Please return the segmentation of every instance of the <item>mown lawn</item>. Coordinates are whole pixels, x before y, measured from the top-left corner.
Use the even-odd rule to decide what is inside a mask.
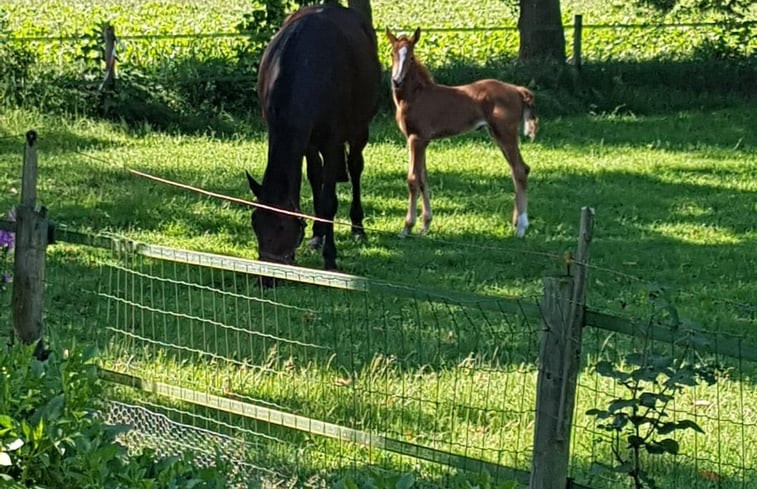
[[[627,314],[627,305],[642,304],[636,314],[644,313],[644,291],[651,283],[669,287],[682,314],[702,322],[707,329],[741,332],[753,337],[750,325],[755,285],[757,222],[757,165],[753,109],[746,107],[651,116],[587,115],[544,120],[536,143],[521,145],[524,158],[531,165],[529,213],[533,222],[525,240],[515,239],[509,220],[512,210],[512,186],[505,161],[484,132],[432,143],[428,154],[434,221],[429,236],[403,240],[397,237],[406,211],[406,153],[404,142],[390,117],[381,115],[375,122],[364,175],[364,201],[369,238],[364,244],[351,241],[348,227],[337,226],[340,268],[345,272],[405,283],[494,294],[538,295],[542,276],[563,271],[562,254],[575,245],[580,207],[588,204],[596,209],[596,224],[591,261],[589,304],[597,308]],[[255,258],[255,243],[249,227],[249,210],[132,177],[121,168],[126,166],[195,186],[248,199],[244,170],[262,176],[265,162],[265,134],[253,126],[225,136],[156,133],[87,120],[72,120],[13,111],[4,113],[0,127],[3,134],[20,134],[33,126],[40,134],[40,198],[49,208],[53,219],[70,226],[119,232],[146,241]],[[17,197],[21,140],[2,139],[3,205],[9,209]],[[303,266],[320,267],[320,257],[303,248],[298,259]],[[340,187],[340,219],[347,220],[349,186]],[[313,208],[306,199],[302,209]]]
[[[343,272],[423,288],[537,300],[544,276],[565,273],[564,253],[576,245],[580,207],[589,205],[596,211],[587,302],[591,308],[646,322],[655,311],[647,292],[664,286],[680,315],[703,329],[737,334],[757,344],[757,123],[755,98],[628,86],[628,104],[650,109],[640,114],[620,104],[615,111],[565,110],[558,92],[536,90],[537,103],[545,106],[536,143],[522,143],[521,152],[532,169],[529,182],[530,227],[525,239],[516,239],[510,221],[514,196],[506,163],[484,131],[431,144],[427,155],[435,220],[427,237],[398,238],[405,214],[407,150],[390,113],[381,112],[374,122],[362,181],[368,240],[353,242],[347,226],[337,226],[338,264]],[[448,448],[461,439],[480,450],[479,456],[496,461],[497,447],[514,447],[503,463],[527,468],[523,455],[530,441],[535,373],[535,335],[510,352],[494,344],[505,336],[485,319],[460,313],[452,329],[442,320],[421,332],[413,315],[389,300],[369,306],[390,315],[385,325],[356,320],[363,306],[344,296],[296,286],[264,293],[232,276],[198,272],[200,284],[249,292],[308,309],[345,312],[332,325],[318,315],[291,313],[289,308],[263,309],[283,337],[301,324],[312,342],[332,348],[333,358],[310,353],[290,357],[274,343],[258,343],[209,327],[166,333],[162,340],[230,355],[223,361],[143,344],[136,350],[112,351],[111,365],[148,376],[176,379],[199,390],[264,400],[290,411],[367,429],[385,429],[404,440]],[[265,167],[266,135],[257,117],[224,119],[223,128],[157,130],[149,125],[129,125],[70,115],[41,114],[30,110],[4,109],[0,112],[0,210],[8,209],[18,201],[23,132],[38,130],[40,162],[39,198],[55,221],[73,228],[112,232],[151,243],[251,258],[257,257],[247,209],[144,180],[126,173],[127,167],[235,197],[249,198],[244,170],[261,177]],[[755,404],[754,367],[746,362],[727,372],[714,388],[697,387],[678,399],[672,411],[685,418],[695,415],[709,437],[685,436],[686,455],[656,467],[677,484],[709,488],[701,471],[718,471],[724,485],[750,484],[755,474],[743,470],[755,449],[750,407]],[[114,2],[106,12],[101,4],[48,1],[30,18],[12,26],[28,35],[87,33],[92,20],[111,15],[122,35],[232,31],[247,2]],[[81,248],[54,245],[53,262],[73,263],[50,279],[47,299],[56,307],[47,320],[81,342],[94,333],[66,318],[91,314],[86,325],[103,323],[149,335],[166,323],[154,316],[146,322],[132,311],[119,315],[117,306],[92,305],[72,282],[97,260]],[[476,4],[412,2],[402,11],[396,2],[373,1],[376,26],[470,27],[515,25],[505,2],[493,0]],[[516,46],[510,33],[447,33],[428,31],[419,54],[439,68],[467,59],[471,73]],[[582,412],[605,402],[616,390],[588,368],[581,376],[573,466],[584,476],[591,461],[608,461],[595,444],[597,429]],[[601,60],[609,46],[642,59],[659,55],[659,46],[692,48],[677,32],[653,46],[637,34],[612,43],[608,37],[586,38],[586,51]],[[169,306],[226,323],[227,296],[217,292],[180,290]],[[333,463],[344,449],[320,439],[301,439],[282,448],[282,457],[298,467],[299,446],[311,448],[313,468]],[[586,344],[589,364],[616,347],[616,359],[637,346],[597,333]],[[297,260],[305,267],[320,268],[321,256],[302,247]],[[341,185],[339,219],[347,221],[349,185]],[[562,2],[566,21],[590,2]],[[624,14],[623,21],[648,20],[643,9]],[[451,350],[437,358],[421,348],[431,345]],[[257,312],[235,310],[237,318],[255,322]],[[264,369],[247,368],[243,356],[262,361]],[[428,342],[402,339],[403,326]],[[597,22],[621,21],[604,10]],[[303,188],[303,209],[310,210],[309,189]],[[285,439],[282,430],[252,426]],[[538,330],[538,324],[527,324],[518,334]],[[10,0],[11,14],[26,5]],[[597,480],[597,487],[613,487],[611,482]],[[480,343],[483,353],[467,357]]]

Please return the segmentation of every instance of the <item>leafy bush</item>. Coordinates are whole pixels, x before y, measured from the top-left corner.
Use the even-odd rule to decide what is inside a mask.
[[[157,461],[154,453],[148,450],[132,456],[116,439],[117,435],[127,430],[125,426],[108,426],[97,416],[104,394],[94,361],[95,350],[65,352],[61,355],[55,352],[44,362],[33,359],[31,347],[13,346],[0,349],[0,482],[16,487],[55,488],[67,487],[88,488],[215,488],[228,487],[230,473],[221,461],[213,468],[202,469],[194,466],[191,456],[165,458]]]
[[[589,409],[586,414],[597,417],[599,428],[609,433],[612,457],[616,463],[612,466],[599,468],[626,475],[632,480],[634,489],[656,489],[657,485],[646,469],[644,459],[645,454],[655,456],[666,454],[677,455],[680,449],[679,442],[672,436],[676,433],[691,430],[704,434],[703,430],[696,422],[687,419],[671,420],[668,406],[674,401],[676,395],[688,387],[693,387],[702,382],[712,385],[716,383],[716,367],[700,360],[693,362],[687,360],[692,340],[684,335],[679,342],[682,347],[678,354],[664,354],[645,348],[642,353],[635,352],[625,355],[622,367],[607,361],[599,361],[595,366],[597,374],[614,380],[625,394],[611,400],[605,408]],[[681,321],[676,310],[667,298],[664,289],[651,290],[649,295],[654,311],[649,327],[653,328],[660,323],[675,328],[681,327]]]

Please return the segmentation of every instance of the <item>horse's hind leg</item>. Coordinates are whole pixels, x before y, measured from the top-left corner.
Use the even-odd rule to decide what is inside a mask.
[[[408,203],[408,209],[403,230],[401,231],[400,236],[404,237],[408,235],[411,231],[416,222],[417,216],[417,201],[419,194],[422,194],[422,214],[423,226],[420,233],[427,233],[432,218],[426,173],[425,162],[425,152],[428,142],[421,139],[414,135],[410,135],[407,139],[409,154],[409,160],[407,181],[409,194]]]
[[[350,209],[351,229],[353,237],[360,239],[365,238],[365,231],[363,227],[363,223],[364,213],[361,201],[361,176],[364,166],[364,160],[362,152],[366,145],[368,140],[368,128],[359,135],[361,136],[349,142],[349,154],[347,162],[352,188],[352,200]]]
[[[312,190],[313,198],[314,212],[317,213],[320,199],[322,194],[323,178],[323,163],[319,153],[316,147],[311,145],[307,148],[305,156],[306,160],[307,176],[309,182]],[[313,221],[313,234],[311,239],[307,245],[312,249],[320,249],[323,244],[323,237],[325,233],[322,222],[317,221]]]
[[[530,168],[523,160],[518,147],[518,125],[498,123],[493,120],[489,127],[491,135],[495,140],[509,164],[514,185],[515,191],[515,205],[513,213],[513,225],[516,226],[516,237],[523,237],[529,224],[527,210],[527,179]]]

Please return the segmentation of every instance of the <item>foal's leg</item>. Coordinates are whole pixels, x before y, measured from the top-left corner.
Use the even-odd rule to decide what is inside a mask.
[[[311,145],[307,148],[305,156],[306,157],[307,177],[312,190],[313,198],[314,213],[318,214],[318,204],[321,198],[322,192],[323,168],[323,162],[316,147]],[[314,221],[312,225],[313,229],[312,237],[308,244],[311,249],[320,249],[323,244],[323,238],[324,232],[322,223],[318,221]]]
[[[516,226],[516,237],[523,237],[529,224],[527,210],[527,177],[530,169],[526,163],[522,159],[518,146],[518,125],[504,124],[490,124],[489,128],[491,134],[503,153],[510,166],[515,190],[515,205],[513,213],[513,225]]]
[[[428,142],[423,140],[415,135],[410,135],[407,139],[409,154],[409,162],[407,179],[409,195],[408,210],[405,221],[405,225],[400,235],[403,237],[407,236],[416,222],[417,216],[417,200],[420,192],[423,194],[422,206],[422,214],[423,226],[420,233],[427,233],[432,217],[428,189],[425,165],[425,152]]]
[[[368,131],[367,128],[360,136],[349,143],[348,169],[352,187],[352,200],[350,209],[351,229],[353,237],[360,239],[365,239],[365,232],[363,226],[364,213],[361,201],[361,176],[364,166],[364,161],[362,152],[368,141]]]

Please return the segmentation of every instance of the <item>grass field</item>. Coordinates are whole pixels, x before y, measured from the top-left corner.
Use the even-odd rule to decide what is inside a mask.
[[[524,239],[516,239],[509,221],[513,203],[512,185],[505,161],[484,132],[432,143],[427,154],[434,218],[429,236],[399,239],[406,208],[406,148],[390,114],[382,112],[373,123],[363,182],[368,241],[353,242],[347,226],[337,226],[338,263],[343,272],[426,288],[528,298],[540,296],[543,276],[564,273],[563,253],[575,246],[580,208],[589,204],[596,212],[587,303],[592,308],[645,321],[652,312],[646,291],[664,285],[681,315],[707,330],[733,333],[757,344],[757,122],[755,98],[736,94],[683,93],[643,87],[626,92],[659,109],[641,114],[619,105],[616,111],[549,111],[535,143],[522,143],[521,152],[532,169],[529,181],[531,227]],[[157,131],[149,125],[138,126],[16,109],[0,111],[0,209],[9,209],[18,199],[23,132],[33,127],[40,134],[40,201],[49,208],[51,219],[71,227],[113,232],[147,242],[249,258],[256,257],[248,210],[142,180],[125,172],[124,166],[236,197],[249,198],[243,171],[263,175],[267,143],[259,120],[228,119],[222,129]],[[175,378],[219,394],[231,385],[236,395],[261,398],[316,417],[385,428],[411,440],[442,444],[462,438],[479,448],[502,444],[522,448],[530,442],[529,414],[535,382],[532,344],[510,357],[472,358],[477,371],[464,361],[471,344],[449,340],[461,349],[445,357],[454,367],[413,358],[399,365],[372,359],[365,343],[355,392],[367,403],[358,407],[340,385],[349,359],[325,360],[315,354],[286,377],[239,369],[237,364],[161,355],[147,349],[137,354],[143,374]],[[14,27],[30,35],[82,33],[97,16],[112,16],[123,35],[231,30],[247,3],[120,1],[105,6],[61,0],[49,2]],[[712,388],[697,388],[678,401],[681,412],[705,399],[712,403],[697,411],[706,433],[719,433],[715,445],[689,437],[701,460],[682,457],[658,470],[677,466],[685,474],[671,478],[681,487],[712,487],[696,473],[716,461],[725,486],[752,483],[755,472],[730,480],[745,460],[754,460],[753,406],[756,401],[752,364]],[[412,1],[412,11],[399,11],[395,2],[373,1],[375,25],[460,27],[515,24],[505,2],[491,0],[467,9],[459,1],[448,9]],[[496,48],[488,41],[466,43],[461,33],[450,46],[443,36],[429,33],[429,50],[419,53],[437,66],[471,52],[481,64]],[[53,324],[69,312],[78,315],[67,277],[78,277],[79,265],[52,278],[48,297],[60,310],[50,313]],[[306,334],[315,342],[331,345],[336,353],[353,350],[342,343],[362,334],[351,321],[349,297],[334,299],[346,312],[342,326],[356,336],[339,338],[337,330],[318,331],[310,322]],[[597,459],[591,424],[582,416],[575,444],[577,468]],[[587,371],[577,413],[594,406],[613,386]],[[283,287],[276,299],[328,310],[328,300],[313,290]],[[85,264],[94,259],[80,250],[59,244],[52,248],[56,260]],[[331,464],[340,448],[322,441],[300,440]],[[604,14],[596,22],[647,20],[644,9]],[[320,268],[321,257],[302,247],[297,260],[305,267]],[[594,5],[590,2],[562,2],[565,18]],[[406,341],[394,337],[382,348],[402,359]],[[339,219],[347,220],[349,186],[341,185]],[[239,342],[239,336],[211,340],[220,352]],[[559,94],[536,92],[538,109],[541,98],[559,106]],[[232,277],[200,277],[204,283],[228,285]],[[276,370],[289,368],[284,354],[270,357]],[[79,341],[92,334],[81,325],[70,325]],[[26,4],[12,0],[5,6],[12,14]],[[199,329],[190,347],[209,341]],[[597,338],[592,351],[604,352],[606,338]],[[310,210],[309,189],[303,188],[303,209]],[[297,453],[283,450],[280,459],[296,460]],[[521,453],[514,447],[512,464],[522,464]],[[667,108],[668,97],[678,99],[677,108]],[[264,357],[272,351],[265,346],[254,353]],[[498,417],[486,418],[486,410],[496,410]],[[484,334],[478,342],[495,341]],[[484,448],[481,457],[495,457]],[[157,4],[165,14],[156,18]]]
[[[542,276],[561,271],[563,252],[575,245],[580,206],[594,206],[597,222],[592,254],[590,305],[620,313],[625,304],[635,304],[649,283],[670,286],[681,312],[711,328],[754,335],[749,327],[753,312],[748,306],[757,292],[752,274],[757,264],[755,219],[757,182],[753,109],[736,107],[647,117],[635,116],[587,115],[544,121],[536,144],[523,143],[523,156],[533,169],[530,180],[530,213],[533,223],[525,240],[515,240],[509,221],[514,197],[506,163],[484,132],[432,144],[429,150],[430,180],[435,217],[429,237],[401,240],[396,235],[402,226],[406,204],[404,143],[392,120],[382,115],[375,123],[364,175],[364,198],[369,239],[366,243],[352,243],[347,227],[336,228],[341,268],[346,272],[394,281],[495,294],[537,294]],[[252,258],[256,256],[247,210],[132,177],[120,168],[124,165],[188,184],[242,198],[249,197],[243,171],[262,176],[265,160],[265,135],[257,130],[221,137],[140,132],[94,121],[74,121],[10,112],[3,116],[3,133],[16,135],[33,126],[40,132],[41,169],[40,197],[51,209],[52,218],[69,225],[127,233],[137,239]],[[18,141],[2,140],[6,208],[14,203],[20,157]],[[341,186],[339,218],[347,220],[348,186]],[[319,268],[320,257],[303,249],[300,264]]]

